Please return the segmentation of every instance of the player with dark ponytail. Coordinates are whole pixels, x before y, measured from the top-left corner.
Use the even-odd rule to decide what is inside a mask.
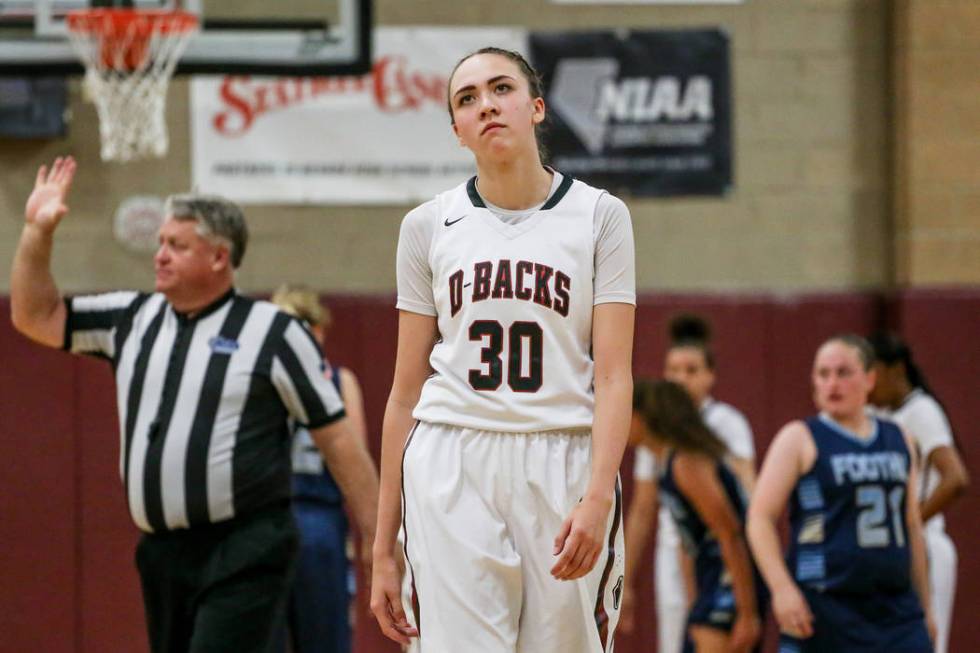
[[[946,653],[952,617],[957,571],[957,550],[946,532],[943,512],[965,489],[969,482],[966,468],[957,450],[956,441],[943,407],[930,388],[908,345],[894,333],[877,333],[870,339],[875,355],[876,384],[870,395],[870,402],[884,411],[914,439],[919,455],[920,491],[919,502],[925,529],[925,538],[928,557],[930,594],[937,631],[935,653]]]

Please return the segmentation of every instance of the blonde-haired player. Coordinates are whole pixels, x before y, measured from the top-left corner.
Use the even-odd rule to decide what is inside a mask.
[[[417,632],[422,653],[456,652],[595,653],[611,651],[622,587],[622,538],[618,470],[629,430],[632,391],[631,358],[635,296],[633,246],[629,212],[620,200],[542,165],[535,129],[546,117],[539,79],[518,53],[488,47],[461,60],[449,80],[449,104],[454,134],[476,157],[478,176],[411,211],[403,221],[398,248],[398,350],[393,384],[384,419],[379,529],[376,537],[372,609],[386,635],[405,644]],[[403,516],[407,572],[413,584],[412,627],[401,607],[396,537]]]
[[[327,468],[307,429],[297,425],[293,433],[292,452],[292,512],[300,532],[300,550],[286,615],[288,628],[277,637],[276,651],[286,650],[287,633],[293,653],[350,653],[352,640],[349,606],[355,590],[354,574],[348,559],[348,522],[338,486]],[[303,321],[323,352],[327,334],[333,322],[332,314],[312,289],[302,285],[284,284],[272,295],[271,301],[284,311]],[[361,388],[355,374],[349,368],[332,366],[324,361],[324,374],[337,390],[344,402],[349,429],[365,444],[367,431]],[[370,541],[363,544],[362,559],[370,560]]]

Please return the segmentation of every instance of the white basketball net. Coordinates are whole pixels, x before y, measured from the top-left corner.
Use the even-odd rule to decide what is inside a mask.
[[[119,20],[122,10],[96,10],[72,14],[68,22],[71,41],[86,70],[84,81],[85,89],[96,105],[100,126],[102,160],[123,162],[150,157],[161,157],[167,152],[169,143],[165,119],[166,91],[177,62],[197,28],[197,20],[188,14],[174,13],[129,12],[125,20]]]

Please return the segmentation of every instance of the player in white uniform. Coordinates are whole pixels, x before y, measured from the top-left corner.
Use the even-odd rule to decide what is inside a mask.
[[[478,176],[409,212],[402,225],[398,250],[399,337],[394,379],[384,419],[379,527],[375,542],[372,610],[386,635],[404,644],[417,633],[422,653],[595,653],[611,651],[623,584],[622,520],[617,472],[628,436],[632,392],[631,359],[635,296],[633,241],[629,213],[621,200],[542,166],[535,129],[546,116],[539,79],[520,54],[486,48],[463,59],[449,78],[449,105],[455,135],[476,157]],[[413,589],[408,615],[401,605],[396,540],[400,519],[403,523],[405,564]]]
[[[870,339],[875,355],[876,384],[870,396],[871,403],[886,413],[912,437],[918,449],[920,488],[920,508],[925,526],[926,549],[928,558],[930,594],[936,628],[935,653],[947,653],[956,584],[957,566],[956,548],[946,532],[943,510],[964,491],[969,482],[966,469],[957,451],[949,422],[940,404],[932,394],[906,343],[893,334],[878,334]]]
[[[624,628],[632,627],[637,567],[649,537],[655,512],[658,524],[654,568],[659,653],[680,653],[684,643],[689,602],[692,595],[693,571],[683,550],[677,528],[667,508],[661,505],[658,511],[656,461],[653,453],[644,446],[638,446],[635,451],[633,496],[626,521],[627,574],[626,605],[622,615]],[[682,315],[672,320],[670,327],[672,343],[666,355],[664,375],[666,379],[682,384],[700,408],[703,420],[730,450],[726,462],[736,475],[746,491],[751,491],[755,478],[753,434],[747,420],[742,413],[729,404],[715,400],[709,395],[715,383],[715,360],[710,344],[710,329],[702,317]]]

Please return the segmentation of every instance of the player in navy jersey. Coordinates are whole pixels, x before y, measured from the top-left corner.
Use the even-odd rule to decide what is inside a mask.
[[[350,603],[356,589],[353,569],[348,559],[349,526],[339,487],[327,468],[307,429],[297,424],[294,429],[292,447],[292,512],[300,533],[300,548],[295,577],[287,609],[287,622],[278,637],[275,651],[285,651],[288,639],[292,653],[349,653],[351,645]],[[326,343],[326,336],[333,322],[331,313],[312,289],[299,285],[283,284],[270,300],[284,311],[302,320],[323,351]],[[361,389],[356,375],[347,367],[333,367],[324,359],[324,373],[344,400],[349,427],[366,447],[367,430]],[[363,542],[361,556],[366,561],[370,555],[369,542]]]
[[[760,640],[760,606],[765,603],[763,587],[753,567],[743,535],[747,499],[737,477],[724,461],[728,451],[724,443],[707,427],[691,398],[682,386],[668,381],[639,381],[635,383],[631,440],[643,440],[660,461],[659,490],[660,501],[669,508],[685,546],[694,561],[696,590],[687,620],[687,631],[697,653],[751,651]]]
[[[874,417],[866,409],[867,396],[874,384],[873,353],[867,342],[855,335],[832,337],[817,350],[812,376],[818,415],[789,423],[775,437],[764,462],[750,507],[749,536],[755,558],[772,593],[774,612],[782,632],[780,653],[858,653],[885,652],[922,653],[933,650],[926,624],[930,619],[922,526],[918,503],[914,447],[896,424]],[[776,523],[788,504],[790,508],[790,546],[785,562],[781,555]]]
[[[656,459],[646,446],[635,447],[632,500],[625,520],[626,565],[625,584],[619,627],[628,633],[632,628],[635,609],[637,571],[647,542],[656,522],[656,542],[654,558],[654,581],[658,642],[657,653],[681,653],[684,645],[690,598],[694,593],[693,563],[687,556],[667,507],[658,504],[656,484]],[[715,399],[712,394],[717,375],[716,357],[711,344],[711,327],[705,318],[692,314],[680,314],[671,319],[669,325],[670,343],[664,359],[664,378],[683,386],[699,409],[703,421],[726,446],[726,464],[735,474],[743,488],[750,493],[755,482],[755,452],[751,427],[743,414],[730,404]]]

